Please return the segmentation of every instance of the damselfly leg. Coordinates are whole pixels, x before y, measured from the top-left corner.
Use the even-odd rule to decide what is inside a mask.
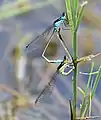
[[[69,58],[72,63],[73,59],[73,58],[71,54],[68,49],[68,48],[65,43],[60,33],[61,31],[61,29],[59,28],[57,36],[61,43],[64,49],[69,57]]]
[[[67,25],[67,21],[64,21],[64,23],[62,27],[62,30],[70,30],[70,27],[69,22]]]
[[[65,64],[61,67],[59,71],[60,71],[61,74],[66,76],[70,74],[74,69],[74,65],[72,64],[68,63],[66,64]],[[69,71],[67,72],[65,72],[66,67],[67,68],[69,68]]]
[[[63,47],[70,59],[71,62],[73,60],[72,56],[69,51],[63,39],[62,38],[61,34],[60,33],[60,29],[59,27],[58,33],[56,33],[59,40]],[[64,60],[50,60],[44,55],[51,41],[51,38],[47,43],[42,54],[42,56],[47,62],[52,63],[60,63]]]
[[[51,41],[51,38],[50,38],[46,45],[42,54],[42,56],[47,62],[52,63],[60,63],[64,60],[50,60],[44,55]]]

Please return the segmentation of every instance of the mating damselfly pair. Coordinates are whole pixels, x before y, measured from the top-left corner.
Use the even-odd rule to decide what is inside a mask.
[[[67,15],[65,14],[67,13],[63,13],[58,19],[54,21],[52,25],[48,28],[40,35],[38,36],[27,45],[26,48],[27,54],[31,54],[30,53],[33,55],[36,49],[38,51],[40,49],[40,45],[42,45],[39,43],[43,43],[46,39],[47,41],[46,45],[43,51],[42,52],[42,56],[48,63],[52,63],[59,64],[56,71],[53,75],[51,79],[39,95],[36,99],[35,102],[35,104],[39,102],[39,103],[43,101],[48,98],[48,97],[52,92],[53,89],[56,82],[56,79],[55,79],[58,74],[67,75],[69,75],[75,68],[75,64],[92,60],[92,58],[94,58],[99,55],[101,55],[101,53],[98,53],[94,55],[90,55],[80,58],[76,60],[74,60],[70,52],[69,51],[67,46],[61,34],[62,29],[63,30],[66,31],[64,30],[69,30],[70,28]],[[56,36],[60,42],[64,49],[66,53],[66,54],[63,59],[51,60],[50,60],[45,56],[45,52],[46,52],[49,45],[52,39],[53,35],[57,35]],[[68,71],[64,71],[67,69],[68,67]],[[38,43],[39,45],[36,44]]]

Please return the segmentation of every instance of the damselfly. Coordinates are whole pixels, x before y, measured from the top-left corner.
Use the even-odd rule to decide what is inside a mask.
[[[33,40],[26,46],[26,49],[28,53],[31,52],[32,52],[36,49],[38,48],[36,47],[40,48],[40,47],[36,45],[36,41],[38,44],[39,45],[40,44],[41,46],[43,44],[45,40],[47,40],[51,41],[51,39],[54,33],[57,33],[58,29],[61,27],[63,28],[61,29],[68,30],[70,29],[68,28],[69,26],[68,18],[65,12],[63,12],[61,16],[53,22],[53,24],[46,29],[42,34],[38,36]],[[38,42],[39,40],[41,42],[39,43]]]
[[[61,34],[60,33],[60,28],[57,33],[58,33],[57,36],[58,36],[60,41],[64,48],[67,54],[70,58],[70,61],[67,56],[66,57],[65,55],[63,60],[50,60],[46,57],[44,55],[47,48],[49,44],[49,41],[47,44],[43,52],[42,56],[47,62],[51,63],[55,63],[55,64],[59,63],[59,67],[58,65],[56,72],[53,74],[52,78],[43,90],[39,95],[36,100],[35,103],[40,102],[48,98],[49,95],[51,94],[56,81],[56,75],[60,73],[60,74],[64,75],[68,75],[72,72],[75,67],[74,68],[75,64],[77,64],[83,62],[92,60],[92,58],[97,57],[95,56],[101,55],[101,53],[99,53],[95,55],[91,54],[93,55],[86,56],[76,60],[74,60],[67,47],[63,39],[62,38]],[[65,71],[68,67],[69,69],[69,70],[65,72]]]

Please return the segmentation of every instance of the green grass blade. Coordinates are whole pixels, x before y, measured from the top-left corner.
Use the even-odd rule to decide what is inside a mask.
[[[85,95],[81,105],[80,112],[80,116],[81,118],[85,107],[86,97]]]
[[[87,93],[90,86],[91,80],[92,75],[90,74],[88,80],[85,93]],[[93,71],[94,67],[94,62],[92,62],[90,73],[94,72]]]
[[[66,8],[69,21],[69,23],[71,31],[75,30],[74,29],[74,25],[73,16],[73,12],[71,2],[71,0],[65,0]]]
[[[72,0],[72,5],[73,3],[72,7],[73,5],[73,14],[74,26],[76,25],[77,16],[78,6],[78,0]]]
[[[75,29],[75,7],[74,9],[75,5],[75,0],[71,0],[71,5],[72,3],[71,7],[72,13],[73,23]]]
[[[88,100],[87,100],[87,97],[84,98],[84,104],[85,106],[83,108],[84,111],[82,112],[82,116],[81,117],[86,117],[88,112],[89,111],[89,115],[91,113],[91,102],[92,102],[91,100],[93,99],[91,99],[91,93],[89,94],[89,96],[88,96]],[[87,101],[87,104],[86,101]],[[89,110],[90,110],[90,111]]]
[[[77,88],[81,93],[84,97],[85,93],[83,89],[78,86]]]
[[[101,66],[100,64],[99,70],[97,71],[99,71],[95,79],[94,85],[92,91],[91,97],[93,97],[97,88],[99,82],[101,78]]]
[[[94,80],[94,76],[93,79],[91,81],[90,90],[89,99],[90,103],[89,110],[89,116],[91,116],[92,108],[92,100],[91,95],[93,86]]]
[[[88,104],[87,102],[83,115],[85,118],[89,109],[90,103],[90,97],[88,97]]]
[[[82,18],[84,11],[84,9],[85,5],[89,2],[85,1],[84,1],[80,7],[79,11],[78,12],[78,13],[77,17],[78,15],[76,22],[77,20],[75,30],[77,31],[78,28]]]
[[[89,116],[91,116],[92,104],[91,93],[90,91],[89,99],[90,103],[89,108]]]
[[[83,111],[85,107],[85,98],[87,95],[88,89],[90,85],[91,79],[91,75],[89,75],[89,76],[86,88],[85,92],[84,99],[82,103],[82,105],[80,111],[80,117],[82,117]],[[94,66],[94,62],[93,61],[90,72],[91,74],[93,71]]]
[[[91,96],[91,101],[92,99],[95,94],[95,92],[101,77],[101,64],[98,71],[99,71],[99,72],[96,77],[95,80],[94,85],[92,89]],[[89,109],[90,104],[90,100],[89,99],[87,106],[85,110],[84,116],[86,116],[87,113]]]

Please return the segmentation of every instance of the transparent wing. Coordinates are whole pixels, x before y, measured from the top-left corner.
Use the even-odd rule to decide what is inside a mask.
[[[25,51],[27,55],[27,56],[36,57],[36,55],[39,56],[41,56],[44,49],[45,44],[49,39],[49,38],[53,33],[53,25],[50,26],[50,27],[45,30],[42,34],[38,36],[27,45],[26,46]]]
[[[52,76],[52,78],[46,86],[39,95],[36,99],[35,102],[35,104],[39,102],[40,103],[45,102],[47,99],[47,97],[48,99],[51,94],[55,85],[56,79],[55,78],[57,74],[57,72],[53,74],[55,75]]]

